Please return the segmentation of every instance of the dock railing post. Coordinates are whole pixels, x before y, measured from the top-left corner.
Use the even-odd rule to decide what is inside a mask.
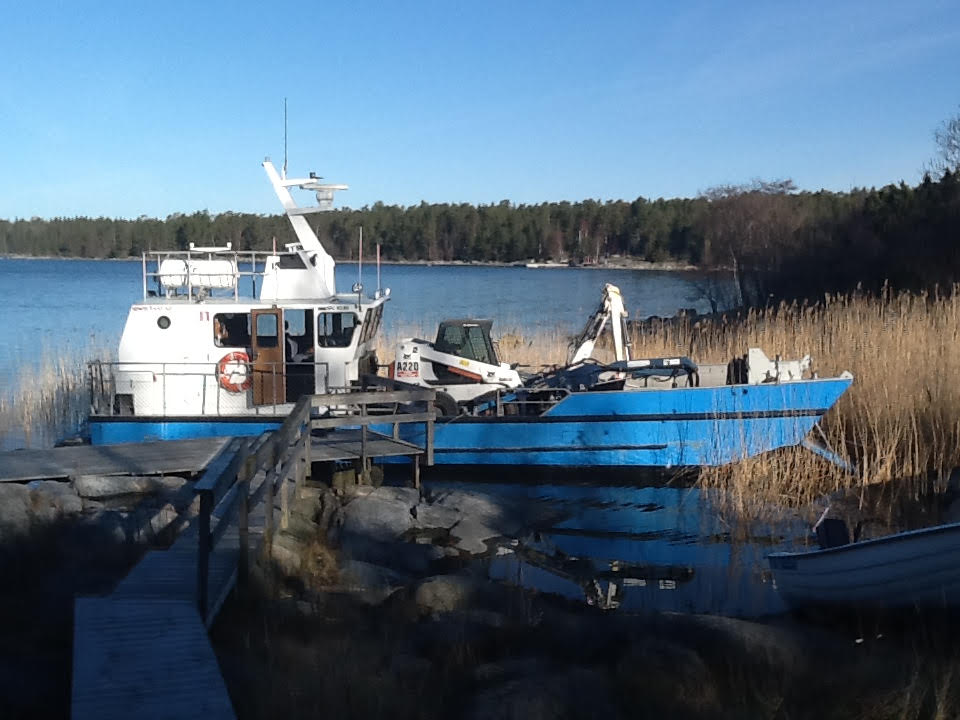
[[[365,402],[360,402],[361,431],[361,471],[364,482],[368,479],[367,456],[366,450],[367,440],[367,427],[366,423],[367,407]]]
[[[434,433],[435,429],[434,424],[435,414],[435,410],[432,404],[428,405],[430,416],[427,422],[426,435],[426,460],[428,466],[433,466],[434,462]]]
[[[276,469],[276,439],[274,435],[269,441],[271,445],[268,453],[269,461],[266,465],[265,490],[265,525],[264,536],[267,544],[272,543],[273,527],[273,512],[275,499],[274,494],[274,479],[273,475]]]
[[[255,473],[256,463],[256,455],[249,455],[242,464],[238,481],[239,488],[238,531],[239,538],[238,569],[237,581],[240,588],[246,588],[249,570],[249,491],[252,478]]]
[[[312,412],[312,402],[308,402],[305,407],[305,418],[303,418],[305,438],[304,439],[304,478],[308,479],[312,477],[312,426],[311,422]]]
[[[202,621],[206,625],[208,603],[209,559],[211,548],[211,534],[210,529],[213,506],[213,496],[211,491],[200,491],[200,504],[198,520],[198,531],[199,539],[197,563],[197,577],[196,596],[197,608]]]

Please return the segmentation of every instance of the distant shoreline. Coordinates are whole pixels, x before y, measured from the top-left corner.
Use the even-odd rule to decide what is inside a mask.
[[[707,271],[703,268],[679,262],[652,262],[621,257],[612,259],[600,264],[570,265],[549,265],[530,269],[548,270],[563,269],[613,270],[666,271]],[[487,261],[426,260],[380,260],[381,265],[436,266],[465,267],[525,267],[528,262],[540,262],[531,260],[510,262]],[[50,260],[128,262],[141,262],[141,258],[134,257],[114,258],[8,254],[0,254],[0,260]],[[358,262],[354,259],[334,259],[339,264],[353,264]],[[376,261],[371,259],[364,259],[365,264],[374,265]]]

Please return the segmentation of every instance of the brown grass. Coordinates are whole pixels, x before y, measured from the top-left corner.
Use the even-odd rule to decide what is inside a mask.
[[[762,497],[793,505],[802,505],[824,493],[886,483],[894,495],[920,495],[943,490],[952,469],[960,465],[960,385],[954,380],[960,376],[960,293],[930,296],[888,292],[878,299],[859,296],[829,297],[819,305],[783,305],[765,312],[751,312],[739,323],[707,323],[697,327],[681,325],[662,334],[671,336],[674,352],[685,346],[698,361],[721,362],[753,345],[789,358],[813,354],[816,372],[825,377],[850,369],[855,383],[820,423],[831,446],[857,466],[857,475],[848,474],[801,449],[773,453],[728,467],[708,470],[701,475],[703,485],[724,489],[745,500]],[[639,356],[666,349],[665,337],[639,337],[636,345]]]

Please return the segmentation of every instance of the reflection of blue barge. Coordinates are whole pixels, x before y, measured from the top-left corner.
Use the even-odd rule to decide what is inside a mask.
[[[853,382],[850,376],[766,384],[570,393],[541,413],[491,416],[461,416],[435,425],[434,451],[436,464],[591,466],[638,466],[661,467],[720,465],[776,449],[800,444],[819,419]],[[422,445],[425,427],[412,425],[400,429],[400,438]]]

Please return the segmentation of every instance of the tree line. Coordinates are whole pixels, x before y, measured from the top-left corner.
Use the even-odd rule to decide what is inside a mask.
[[[427,204],[405,207],[377,204],[359,209],[341,209],[309,217],[322,243],[339,260],[356,260],[359,228],[363,226],[365,257],[379,242],[384,260],[516,262],[531,259],[593,263],[616,255],[656,262],[668,261],[734,271],[740,303],[752,305],[856,288],[877,289],[885,282],[902,289],[924,289],[960,282],[960,177],[948,168],[935,180],[928,175],[917,186],[899,185],[845,192],[798,192],[790,180],[713,188],[695,198],[569,203],[513,204],[507,201],[491,205]],[[296,240],[284,215],[196,212],[159,219],[61,218],[0,221],[0,254],[101,258],[137,257],[145,251],[231,243],[239,250],[267,250]]]

